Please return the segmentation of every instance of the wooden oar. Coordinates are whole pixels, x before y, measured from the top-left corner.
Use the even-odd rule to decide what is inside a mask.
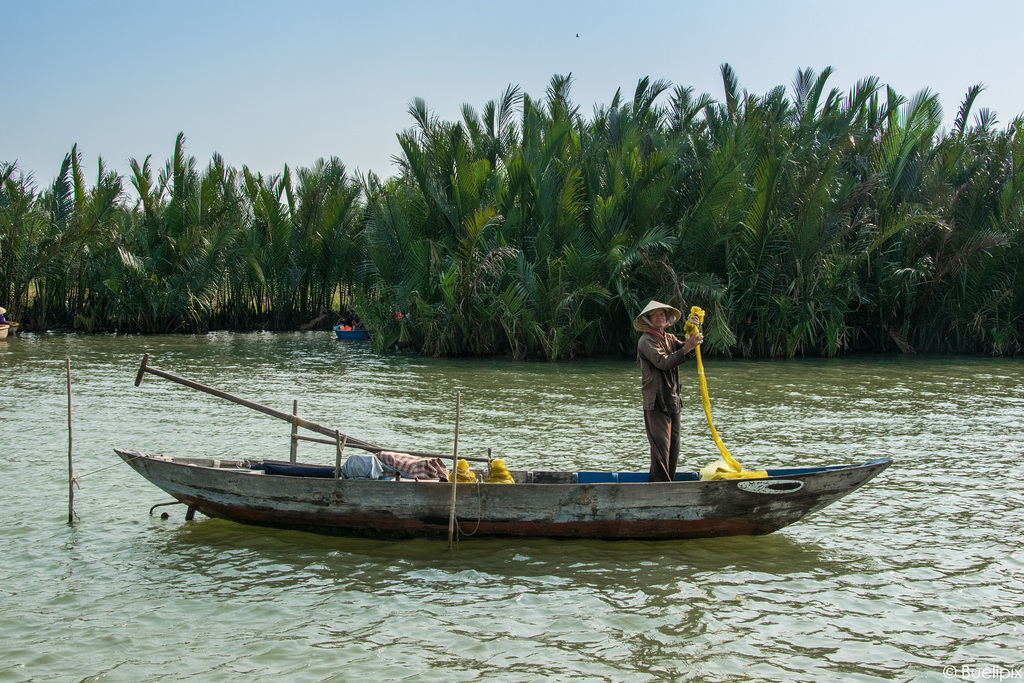
[[[292,414],[276,410],[230,394],[152,367],[148,367],[149,353],[143,355],[143,359],[134,384],[139,387],[146,372],[206,393],[219,397],[309,430],[332,438],[329,443],[333,444],[339,435],[338,431],[318,424]],[[346,439],[346,445],[371,452],[387,451],[414,455],[419,457],[442,458],[446,459],[451,456],[446,455],[396,449],[387,449],[341,433],[340,437]],[[486,458],[463,457],[467,460],[486,462]]]

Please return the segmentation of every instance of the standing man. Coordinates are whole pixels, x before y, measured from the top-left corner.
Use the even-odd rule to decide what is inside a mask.
[[[674,307],[652,300],[634,320],[633,326],[642,333],[638,343],[638,357],[641,367],[641,390],[646,432],[650,445],[650,482],[674,481],[679,452],[680,426],[680,409],[678,367],[703,340],[703,335],[698,332],[682,341],[664,329],[681,319],[681,312]],[[699,325],[699,318],[695,314],[688,321]]]

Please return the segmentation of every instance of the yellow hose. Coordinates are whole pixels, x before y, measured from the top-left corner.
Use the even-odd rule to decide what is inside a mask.
[[[722,460],[706,467],[701,470],[701,479],[726,479],[766,477],[768,473],[764,470],[745,470],[742,466],[729,452],[717,431],[712,421],[707,383],[702,361],[700,346],[695,349],[703,406],[707,420],[714,442],[721,454]],[[696,325],[688,320],[684,326],[684,333],[687,338],[699,332],[699,325],[703,324],[705,311],[699,307],[693,306],[690,311],[688,318],[696,315],[700,321]]]

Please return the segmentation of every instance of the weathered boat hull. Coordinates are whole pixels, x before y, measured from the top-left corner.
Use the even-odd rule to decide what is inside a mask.
[[[574,473],[513,472],[518,484],[461,483],[457,486],[456,517],[463,533],[496,537],[542,537],[616,539],[673,539],[766,534],[787,526],[854,491],[892,463],[885,458],[854,466],[771,470],[769,478],[756,480],[680,481],[665,483],[580,483]],[[452,488],[448,482],[344,480],[274,475],[251,469],[253,463],[195,458],[175,458],[114,449],[136,471],[177,500],[206,515],[247,524],[335,535],[382,537],[447,537]]]

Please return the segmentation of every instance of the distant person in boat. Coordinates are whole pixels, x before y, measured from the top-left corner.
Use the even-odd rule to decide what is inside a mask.
[[[698,333],[682,341],[665,329],[681,319],[681,312],[674,307],[652,300],[634,320],[634,328],[643,333],[638,342],[637,356],[641,366],[641,388],[645,427],[650,446],[650,463],[649,482],[674,481],[679,452],[680,428],[680,408],[678,368],[703,340],[703,335]],[[698,316],[691,316],[690,321],[699,325]]]
[[[342,317],[339,323],[338,327],[344,330],[362,329],[362,325],[354,311],[350,310],[347,310],[342,313]]]
[[[0,307],[0,325],[9,324],[6,319],[5,316],[6,312],[6,308]]]

